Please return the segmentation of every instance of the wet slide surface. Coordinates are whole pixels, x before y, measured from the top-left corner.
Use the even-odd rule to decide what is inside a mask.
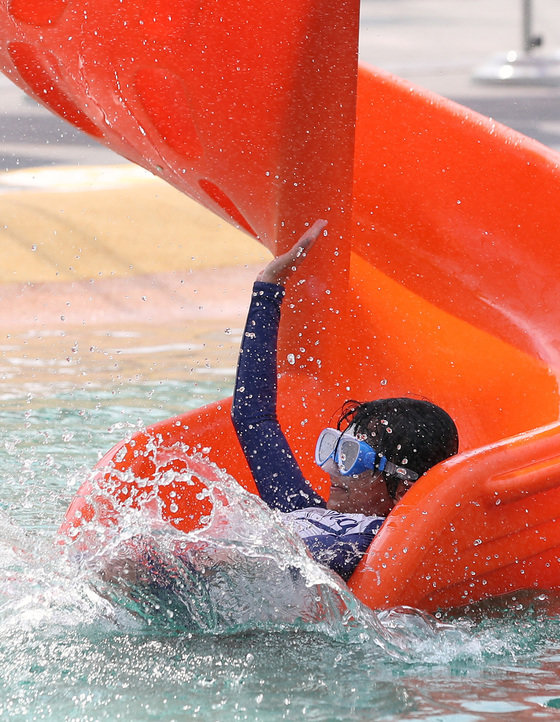
[[[277,252],[284,250],[307,221],[320,216],[329,218],[329,237],[310,256],[306,283],[289,289],[279,351],[281,420],[305,472],[323,494],[329,491],[310,454],[317,433],[344,399],[412,394],[426,397],[447,409],[458,423],[462,454],[428,473],[393,512],[349,585],[370,607],[410,604],[428,609],[457,605],[521,588],[556,588],[560,538],[554,531],[560,511],[560,438],[558,430],[558,307],[556,285],[560,267],[556,235],[560,220],[558,156],[535,142],[459,106],[377,70],[357,67],[358,3],[302,0],[284,3],[248,2],[240,15],[237,2],[200,3],[166,0],[143,5],[129,0],[108,12],[108,1],[42,0],[31,7],[22,0],[1,0],[0,5],[0,60],[4,72],[33,97],[126,157],[152,171]],[[149,479],[169,464],[179,469],[187,462],[173,446],[179,442],[211,448],[210,457],[249,489],[255,491],[229,419],[229,400],[162,424],[121,447],[116,468]],[[197,508],[195,496],[184,500],[190,511],[177,525],[191,528],[208,508]],[[85,502],[79,496],[67,517],[71,526],[75,509]]]

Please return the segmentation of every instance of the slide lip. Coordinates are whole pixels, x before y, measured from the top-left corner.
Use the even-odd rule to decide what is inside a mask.
[[[520,589],[560,587],[560,581],[553,582],[550,570],[550,557],[560,555],[560,536],[556,530],[560,507],[560,423],[554,423],[454,457],[435,467],[416,483],[395,508],[371,544],[370,549],[349,581],[350,589],[365,603],[373,608],[389,607],[402,604],[416,606],[432,612],[440,608],[458,607]]]

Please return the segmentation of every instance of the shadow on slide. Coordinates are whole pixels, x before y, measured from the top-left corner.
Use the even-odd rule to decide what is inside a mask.
[[[560,585],[560,429],[558,407],[560,303],[556,286],[560,273],[560,189],[559,156],[535,142],[484,117],[383,72],[356,66],[359,4],[356,0],[291,0],[278,5],[248,0],[242,18],[236,2],[192,4],[183,0],[162,0],[144,5],[125,0],[116,7],[107,0],[42,0],[30,11],[25,0],[0,0],[0,62],[5,74],[43,104],[126,157],[146,167],[276,251],[287,249],[306,221],[328,217],[330,235],[309,254],[305,283],[289,287],[280,338],[280,418],[305,472],[321,493],[328,493],[327,481],[313,463],[314,439],[348,397],[361,400],[410,394],[429,399],[447,409],[458,424],[462,453],[427,473],[395,508],[349,583],[355,594],[372,608],[407,604],[429,610],[456,606],[520,589],[554,589]],[[113,484],[117,498],[131,478],[150,480],[162,461],[179,470],[185,462],[176,444],[209,449],[208,456],[251,491],[255,490],[229,418],[230,399],[163,422],[112,449],[98,465],[100,485]],[[164,510],[171,522],[188,531],[208,509],[194,494],[183,499],[179,514],[164,499]],[[70,508],[62,531],[67,534],[93,514],[90,482],[81,489]],[[110,523],[115,508],[105,511]]]

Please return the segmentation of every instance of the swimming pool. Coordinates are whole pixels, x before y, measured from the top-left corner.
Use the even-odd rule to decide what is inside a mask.
[[[76,376],[46,374],[5,390],[1,413],[0,560],[2,575],[0,618],[1,719],[106,720],[301,720],[461,720],[545,718],[556,715],[560,702],[560,619],[555,601],[543,596],[531,600],[519,598],[443,618],[431,618],[407,609],[377,616],[360,607],[341,586],[312,565],[298,581],[292,572],[299,550],[256,552],[236,536],[238,559],[199,583],[187,569],[171,569],[181,584],[155,596],[132,588],[109,592],[92,568],[78,566],[55,548],[56,530],[74,493],[100,455],[130,431],[229,394],[234,377],[231,366],[210,377],[204,373],[185,374],[185,380],[156,374],[148,379],[120,373],[81,385]],[[276,518],[258,506],[252,519],[262,538],[282,534]],[[151,354],[164,367],[162,352],[152,347]],[[154,537],[154,546],[162,552],[161,542]]]

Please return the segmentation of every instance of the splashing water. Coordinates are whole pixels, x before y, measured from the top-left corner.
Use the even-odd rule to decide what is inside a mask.
[[[0,665],[2,678],[1,719],[200,719],[207,720],[348,719],[485,719],[498,713],[513,717],[552,710],[560,696],[557,668],[560,661],[558,617],[549,598],[513,599],[501,604],[435,618],[410,608],[375,613],[360,604],[336,575],[312,562],[301,542],[260,500],[246,493],[222,471],[206,484],[215,504],[207,526],[185,535],[162,521],[157,513],[123,508],[118,529],[87,554],[76,553],[79,540],[60,548],[55,532],[73,495],[101,453],[137,424],[139,411],[145,403],[146,389],[139,386],[110,398],[96,391],[33,403],[22,399],[23,414],[14,409],[3,411],[4,445],[0,502]],[[168,396],[188,409],[190,389],[179,400],[175,386]],[[172,407],[156,412],[160,418],[174,414]],[[143,411],[145,423],[156,420]]]
[[[395,611],[385,627],[381,618],[359,603],[335,573],[313,562],[300,538],[283,523],[281,514],[271,511],[261,500],[247,492],[223,471],[206,461],[213,474],[202,480],[212,501],[212,510],[206,526],[186,534],[162,520],[158,491],[162,486],[174,484],[192,485],[201,475],[190,470],[156,472],[154,488],[139,507],[132,508],[130,496],[119,510],[119,525],[109,529],[96,518],[79,528],[72,541],[64,547],[67,565],[76,567],[77,576],[96,592],[87,594],[89,599],[104,600],[100,610],[106,618],[110,609],[116,625],[133,617],[137,628],[149,627],[164,632],[216,633],[229,634],[247,630],[299,628],[322,632],[336,639],[352,639],[352,634],[368,632],[371,641],[391,655],[400,657],[408,653],[405,635],[401,635],[394,624]],[[416,627],[421,626],[423,641],[445,631],[457,635],[457,631],[413,610],[406,610],[407,619],[414,616]],[[94,503],[103,506],[97,489]],[[205,461],[199,453],[193,457]]]

